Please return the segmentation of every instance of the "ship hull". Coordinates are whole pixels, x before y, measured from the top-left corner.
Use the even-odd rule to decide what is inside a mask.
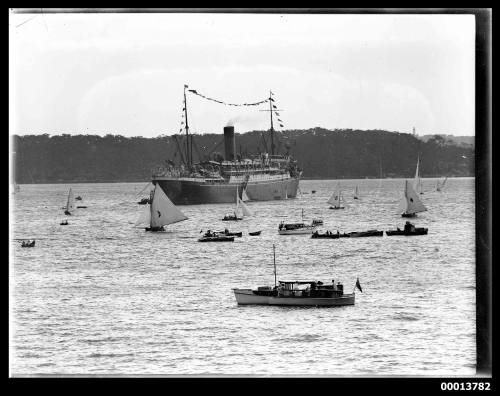
[[[240,195],[242,194],[244,183],[220,183],[206,182],[198,180],[186,180],[178,179],[158,178],[152,180],[153,184],[159,184],[171,201],[177,205],[205,204],[214,203],[234,203],[237,189]],[[245,191],[250,201],[262,201],[279,200],[296,197],[299,184],[299,178],[284,178],[284,179],[253,182],[249,181]]]
[[[263,305],[286,306],[334,306],[355,305],[355,294],[346,294],[340,297],[322,298],[298,297],[280,297],[255,295],[250,289],[233,289],[238,305]]]

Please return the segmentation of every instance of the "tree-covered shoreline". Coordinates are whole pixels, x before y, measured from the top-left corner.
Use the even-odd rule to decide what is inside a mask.
[[[338,179],[379,178],[382,170],[382,177],[413,177],[418,154],[420,158],[420,172],[422,177],[455,177],[474,176],[474,146],[467,144],[454,142],[438,135],[424,141],[411,134],[374,130],[327,130],[320,127],[306,130],[290,130],[275,133],[275,142],[278,152],[282,154],[289,153],[296,159],[303,170],[303,179]],[[168,161],[181,163],[181,151],[185,151],[185,137],[181,135],[150,138],[140,137],[124,137],[120,135],[52,135],[13,135],[14,165],[14,176],[17,183],[39,183],[138,182],[151,179],[152,170]],[[236,150],[244,158],[270,149],[270,132],[252,131],[236,135]],[[193,155],[195,161],[204,160],[224,151],[222,134],[194,134]]]

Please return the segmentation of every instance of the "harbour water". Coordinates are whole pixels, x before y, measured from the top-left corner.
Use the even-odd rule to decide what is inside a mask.
[[[246,203],[255,216],[235,223],[219,220],[234,207],[226,204],[178,206],[190,219],[167,227],[167,233],[150,233],[133,226],[143,206],[138,205],[145,183],[21,185],[20,192],[11,195],[10,324],[10,362],[12,375],[55,374],[276,375],[306,375],[365,376],[380,375],[467,376],[475,374],[475,227],[474,178],[450,178],[442,192],[435,191],[436,179],[422,179],[425,193],[420,197],[428,210],[412,220],[417,227],[429,227],[428,236],[313,239],[306,235],[279,236],[276,229],[281,220],[300,221],[302,208],[306,222],[320,216],[324,220],[323,230],[346,232],[402,227],[405,220],[395,213],[405,180],[341,180],[346,204],[345,210],[329,210],[326,202],[338,181],[330,180],[301,181],[299,198],[280,201]],[[358,276],[364,292],[356,291],[355,306],[324,308],[237,306],[231,288],[273,285],[272,244],[276,244],[277,275],[280,280],[304,280],[341,281],[350,294]],[[227,228],[245,233],[233,243],[197,243],[201,230]],[[70,186],[88,209],[79,209],[70,217],[62,213]],[[16,238],[36,238],[35,248],[22,248]],[[355,185],[359,186],[360,200],[352,200]],[[248,236],[248,231],[263,230],[260,236]],[[70,222],[68,226],[58,225],[64,218]]]

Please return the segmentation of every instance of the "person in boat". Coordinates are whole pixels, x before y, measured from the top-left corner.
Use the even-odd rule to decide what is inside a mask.
[[[333,278],[332,280],[332,284],[333,290],[336,290],[337,289],[335,284],[335,280]]]
[[[405,232],[413,232],[415,228],[413,224],[408,221],[406,221],[404,229]]]
[[[224,232],[226,235],[229,234],[229,231],[226,227],[224,231]]]
[[[314,232],[314,235],[318,235],[319,234],[317,230]]]

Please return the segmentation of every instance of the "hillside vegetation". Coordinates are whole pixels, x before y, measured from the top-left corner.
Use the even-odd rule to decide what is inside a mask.
[[[424,142],[413,135],[379,130],[326,130],[319,127],[307,130],[291,130],[275,133],[275,144],[278,152],[283,154],[289,152],[303,169],[303,178],[379,178],[381,168],[384,177],[413,177],[418,153],[420,157],[421,177],[456,176],[474,176],[474,147],[467,145],[453,144],[438,135]],[[169,160],[181,163],[180,147],[184,151],[185,137],[163,136],[154,138],[134,137],[129,138],[118,135],[107,135],[103,137],[94,135],[52,135],[14,135],[14,149],[15,179],[17,183],[102,182],[126,182],[149,180],[153,169]],[[271,148],[269,132],[253,131],[236,135],[237,152],[245,157]],[[217,153],[224,154],[223,134],[195,134],[192,154],[195,161],[207,159]]]

